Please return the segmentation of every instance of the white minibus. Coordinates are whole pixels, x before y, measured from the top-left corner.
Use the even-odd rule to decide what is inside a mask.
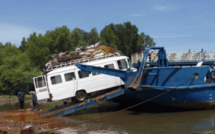
[[[82,71],[79,69],[73,64],[73,65],[63,67],[54,69],[54,70],[49,72],[44,75],[36,77],[33,78],[35,89],[35,90],[38,100],[45,100],[43,99],[55,101],[60,100],[71,98],[73,99],[74,98],[77,102],[81,102],[85,100],[89,94],[108,89],[116,87],[122,87],[124,84],[122,80],[120,78],[112,76],[101,74]],[[131,68],[131,65],[128,57],[124,56],[116,56],[112,57],[109,57],[83,63],[85,65],[89,65],[102,67],[107,68],[123,70],[128,70],[126,69]]]

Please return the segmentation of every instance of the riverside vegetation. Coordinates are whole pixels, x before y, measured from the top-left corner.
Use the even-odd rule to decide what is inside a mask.
[[[66,26],[59,27],[51,31],[47,31],[44,35],[33,32],[35,33],[30,34],[28,38],[23,38],[21,44],[13,44],[9,42],[2,44],[0,41],[0,94],[11,95],[16,95],[20,89],[24,89],[26,93],[27,92],[34,89],[32,78],[41,74],[43,67],[49,59],[49,55],[56,53],[68,51],[73,51],[80,46],[85,47],[100,41],[104,45],[109,46],[113,48],[118,50],[121,54],[129,56],[134,53],[145,49],[146,47],[155,46],[155,42],[153,40],[150,36],[143,33],[139,33],[139,31],[137,27],[129,22],[126,22],[122,24],[110,24],[106,26],[98,33],[96,28],[92,28],[90,32],[87,32],[78,28],[71,30]]]

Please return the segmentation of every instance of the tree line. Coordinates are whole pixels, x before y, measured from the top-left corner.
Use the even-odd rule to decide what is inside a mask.
[[[32,78],[41,74],[43,66],[49,61],[49,56],[56,53],[68,51],[73,51],[80,46],[85,47],[96,43],[100,41],[102,45],[113,47],[115,49],[119,50],[121,54],[129,56],[132,54],[151,46],[155,46],[155,43],[151,37],[142,33],[138,34],[138,29],[134,24],[133,26],[130,22],[126,22],[122,24],[111,24],[106,26],[98,33],[96,28],[92,28],[90,32],[87,32],[79,28],[71,30],[66,26],[59,27],[51,31],[47,31],[44,35],[35,33],[30,34],[28,38],[23,38],[19,47],[16,46],[8,42],[4,44],[0,43],[0,94],[6,94],[10,95],[15,94],[21,89],[24,89],[26,92],[30,90],[34,90],[33,82]]]

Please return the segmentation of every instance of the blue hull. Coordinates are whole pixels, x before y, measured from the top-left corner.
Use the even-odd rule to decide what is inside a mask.
[[[191,109],[196,108],[198,109],[211,108],[215,107],[215,82],[208,82],[207,79],[209,72],[209,67],[207,66],[196,67],[196,66],[191,67],[187,66],[183,67],[167,67],[148,68],[144,69],[147,70],[141,78],[140,83],[140,90],[132,90],[129,88],[126,89],[126,94],[129,98],[141,101],[145,101],[154,103],[166,106],[170,106],[184,108],[189,108]],[[130,84],[131,82],[128,81],[135,81],[130,78],[130,79],[126,82],[128,88]]]
[[[137,91],[128,89],[126,90],[126,94],[129,98],[134,99],[140,101],[145,101],[154,103],[165,106],[178,107],[182,108],[199,109],[205,109],[214,108],[215,106],[215,87],[208,87],[206,88],[186,89],[181,89],[169,91],[169,93],[167,89],[162,90],[149,88],[145,89],[140,90],[142,91]]]

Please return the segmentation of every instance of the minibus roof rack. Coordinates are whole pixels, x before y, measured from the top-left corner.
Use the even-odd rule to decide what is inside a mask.
[[[69,66],[73,65],[78,62],[83,63],[84,63],[97,60],[103,59],[111,57],[121,56],[120,55],[119,53],[110,53],[104,56],[94,57],[90,57],[79,59],[74,60],[67,62],[62,62],[59,64],[55,65],[51,65],[47,67],[46,68],[44,72],[47,73],[56,69]]]

